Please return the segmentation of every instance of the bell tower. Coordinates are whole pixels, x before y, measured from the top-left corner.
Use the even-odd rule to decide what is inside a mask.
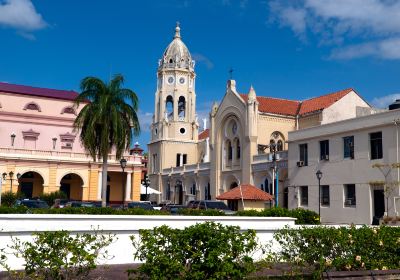
[[[198,121],[196,115],[196,105],[195,82],[196,75],[194,70],[195,64],[187,47],[182,41],[181,36],[179,23],[177,23],[172,41],[165,50],[161,58],[158,63],[157,76],[157,87],[155,95],[155,103],[153,119],[151,126],[151,140],[148,145],[149,151],[149,172],[152,187],[156,189],[162,189],[161,175],[162,169],[197,163]]]
[[[158,63],[157,80],[157,89],[155,97],[155,110],[154,119],[151,127],[152,137],[152,141],[172,139],[181,140],[197,140],[198,128],[195,111],[196,100],[195,89],[195,76],[194,67],[195,63],[192,58],[188,49],[181,39],[179,23],[176,25],[174,39],[167,47]]]

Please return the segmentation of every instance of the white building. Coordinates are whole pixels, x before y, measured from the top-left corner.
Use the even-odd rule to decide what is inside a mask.
[[[382,217],[387,210],[389,216],[396,216],[400,212],[399,173],[399,130],[400,110],[396,109],[368,115],[289,132],[288,167],[289,193],[288,202],[290,208],[303,207],[321,213],[321,219],[323,223],[344,223],[371,224],[374,216]],[[319,169],[322,173],[320,199],[318,193],[318,181],[316,173]],[[376,165],[383,166],[379,169]]]

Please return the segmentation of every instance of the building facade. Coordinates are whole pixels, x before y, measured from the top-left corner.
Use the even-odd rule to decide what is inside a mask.
[[[289,155],[288,164],[289,208],[303,207],[321,213],[321,219],[323,223],[343,223],[370,224],[385,215],[397,216],[400,209],[400,196],[398,183],[400,179],[399,156],[399,138],[400,110],[397,109],[350,119],[292,132],[289,133]],[[316,173],[319,169],[322,173],[320,195],[318,189],[319,185]]]
[[[356,117],[371,108],[352,88],[301,101],[258,96],[252,86],[246,94],[238,93],[235,80],[228,80],[224,96],[219,104],[215,103],[210,110],[209,121],[210,127],[200,129],[195,110],[196,106],[194,62],[187,47],[182,41],[178,26],[173,39],[160,59],[157,74],[157,88],[155,96],[155,107],[153,121],[151,127],[152,137],[148,145],[149,155],[149,172],[151,187],[162,192],[159,200],[182,204],[195,199],[214,199],[218,196],[241,184],[251,184],[277,197],[279,206],[288,207],[288,134],[292,131]]]
[[[10,191],[15,192],[20,191],[28,198],[37,197],[42,194],[60,190],[64,191],[70,200],[96,201],[101,199],[101,163],[93,161],[84,150],[80,143],[79,136],[73,130],[73,123],[77,114],[84,104],[77,108],[73,108],[73,101],[78,94],[75,92],[0,83],[0,143],[0,174],[2,174],[2,192]],[[115,155],[110,155],[109,159],[108,174],[107,201],[114,203],[140,199],[141,156],[130,155],[128,151],[124,156],[129,162],[123,174],[119,162],[115,159]]]

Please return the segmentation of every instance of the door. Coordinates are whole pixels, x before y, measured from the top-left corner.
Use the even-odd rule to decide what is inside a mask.
[[[374,217],[379,218],[383,217],[385,211],[384,192],[383,190],[374,190]]]
[[[33,182],[22,182],[20,183],[21,187],[21,192],[24,194],[25,198],[32,198],[33,192]]]

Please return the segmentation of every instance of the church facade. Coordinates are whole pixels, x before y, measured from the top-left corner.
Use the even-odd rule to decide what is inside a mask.
[[[149,157],[149,176],[152,187],[161,191],[160,201],[168,201],[172,203],[183,204],[196,199],[209,199],[214,200],[220,195],[241,184],[251,184],[275,196],[279,206],[288,207],[288,132],[355,117],[361,110],[369,110],[370,106],[352,89],[343,90],[303,101],[258,96],[252,86],[246,94],[237,93],[235,80],[228,80],[224,96],[219,104],[215,103],[210,109],[209,128],[200,127],[196,114],[195,71],[195,63],[181,37],[179,26],[176,26],[174,39],[166,49],[158,65],[154,115],[151,127],[151,140],[148,145]]]

